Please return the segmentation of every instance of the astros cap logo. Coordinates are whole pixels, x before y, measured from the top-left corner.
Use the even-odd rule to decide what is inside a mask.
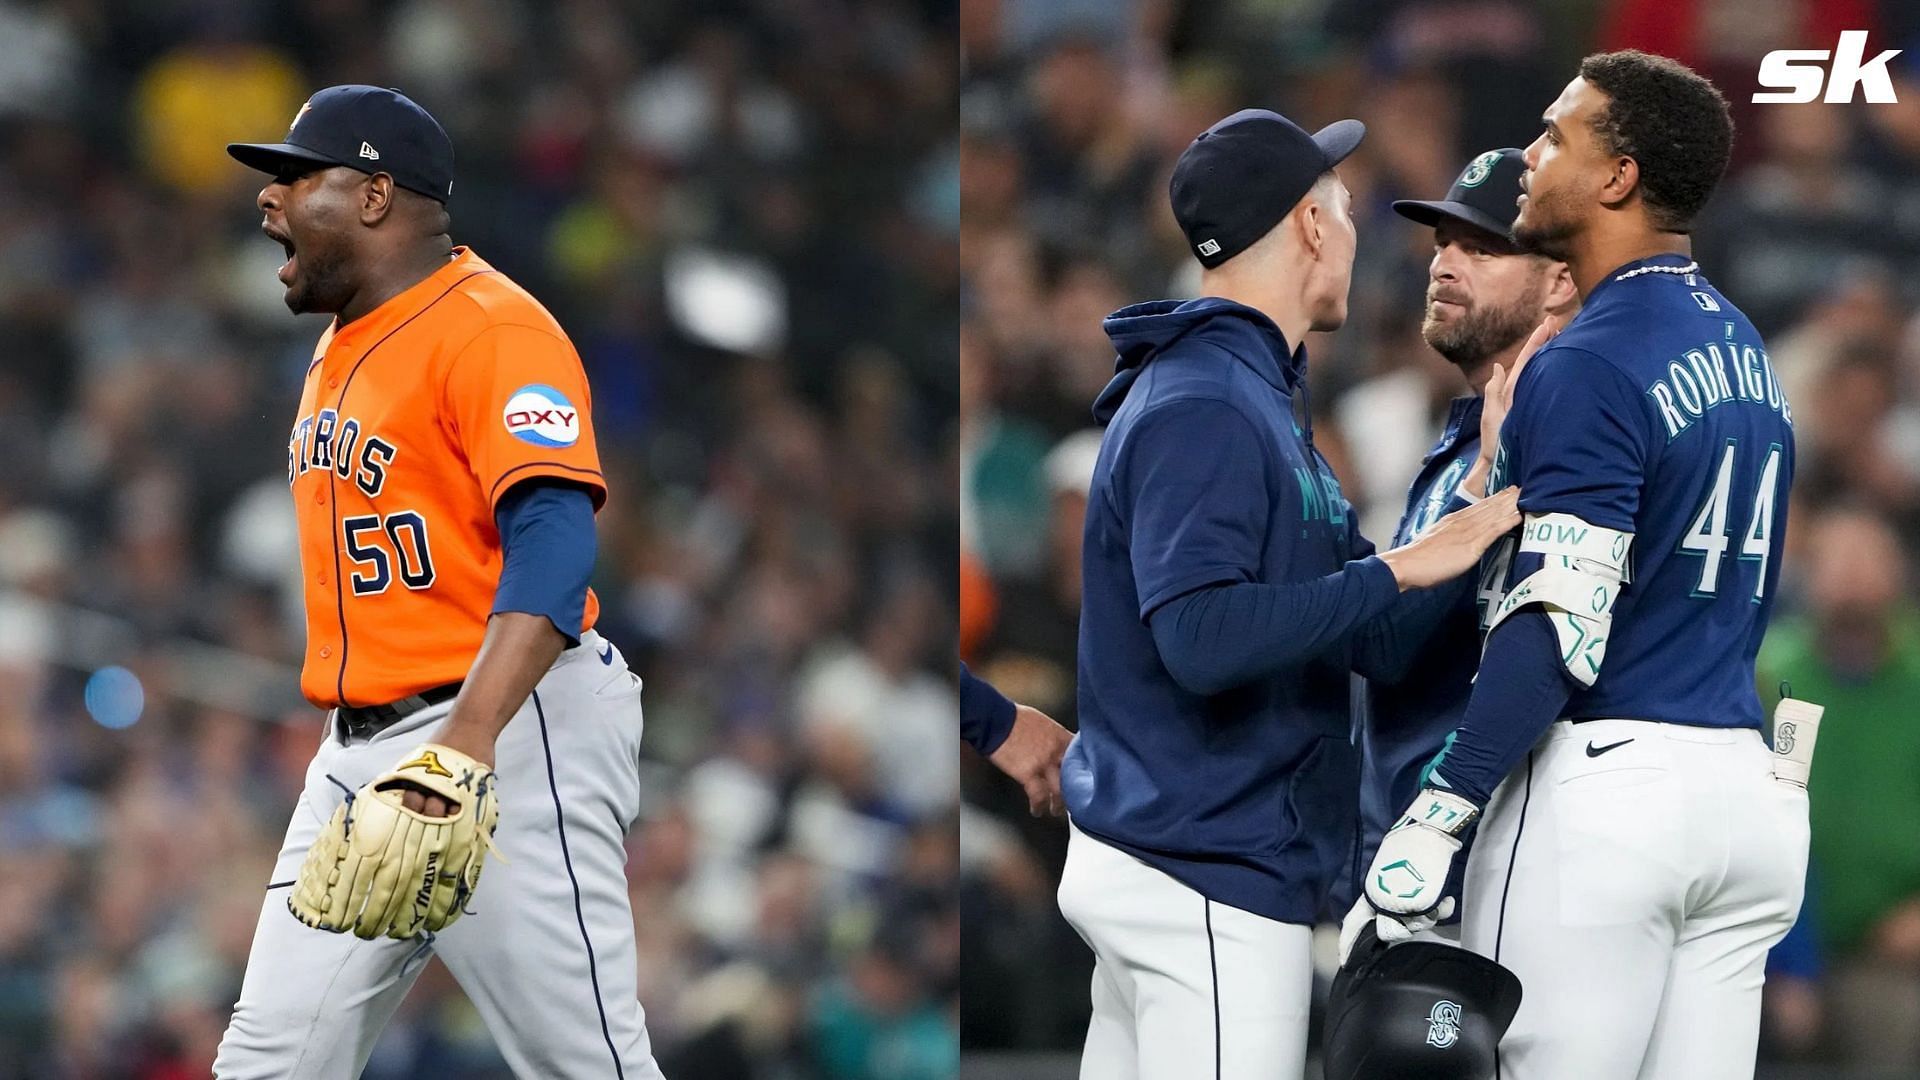
[[[579,413],[566,396],[553,387],[542,384],[530,384],[516,390],[511,394],[503,411],[503,421],[508,432],[516,438],[534,445],[546,447],[563,447],[573,445],[579,437]]]

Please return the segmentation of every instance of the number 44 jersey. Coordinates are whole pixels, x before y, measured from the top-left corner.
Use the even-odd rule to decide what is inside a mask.
[[[597,509],[606,497],[589,416],[588,384],[575,350],[551,315],[526,292],[462,247],[442,269],[349,324],[330,327],[315,348],[288,448],[288,478],[296,507],[307,622],[302,693],[317,706],[384,704],[463,679],[480,649],[504,558],[493,512],[501,496],[522,480],[548,476],[589,489]],[[595,624],[599,602],[588,591],[581,633]]]
[[[1567,533],[1520,544],[1517,535],[1496,544],[1482,564],[1482,626],[1506,594],[1553,556],[1538,551],[1580,548],[1586,526],[1631,534],[1628,564],[1603,641],[1561,640],[1577,682],[1565,716],[1627,718],[1706,726],[1761,727],[1753,664],[1775,599],[1794,462],[1792,415],[1755,328],[1684,256],[1665,255],[1619,267],[1591,290],[1579,315],[1525,369],[1500,436],[1492,489],[1519,484],[1526,529]]]

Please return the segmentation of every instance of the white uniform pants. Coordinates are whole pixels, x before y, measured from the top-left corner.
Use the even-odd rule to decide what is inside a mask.
[[[1062,912],[1095,953],[1091,1018],[1080,1074],[1081,1080],[1298,1080],[1304,1068],[1311,983],[1310,928],[1276,921],[1210,900],[1170,876],[1074,828],[1058,896]]]
[[[546,1080],[593,1078],[659,1080],[637,995],[636,944],[624,870],[624,836],[639,811],[640,684],[612,645],[590,630],[579,646],[562,653],[495,745],[499,818],[496,840],[506,859],[488,859],[468,914],[428,941],[374,940],[310,929],[287,911],[287,893],[312,842],[346,795],[398,763],[406,751],[433,738],[452,703],[425,708],[370,737],[344,740],[333,723],[310,768],[266,893],[238,1003],[213,1067],[217,1080],[347,1080],[359,1076],[381,1031],[431,955],[438,955],[474,1003],[516,1076]]]
[[[1621,720],[1578,723],[1558,722],[1494,794],[1479,829],[1465,878],[1463,944],[1511,968],[1523,982],[1523,1004],[1501,1047],[1499,1080],[1747,1080],[1754,1072],[1765,956],[1794,923],[1801,903],[1809,850],[1806,791],[1772,779],[1770,754],[1758,732]]]

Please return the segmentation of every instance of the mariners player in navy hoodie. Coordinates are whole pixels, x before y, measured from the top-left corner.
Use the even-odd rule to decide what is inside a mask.
[[[1454,601],[1449,589],[1426,589],[1461,577],[1492,541],[1519,522],[1511,491],[1450,515],[1414,543],[1379,556],[1359,535],[1337,480],[1313,444],[1302,337],[1342,325],[1356,240],[1347,190],[1332,170],[1361,141],[1362,125],[1345,120],[1311,135],[1276,113],[1247,109],[1212,126],[1181,155],[1171,181],[1172,208],[1203,268],[1202,299],[1133,305],[1107,319],[1119,371],[1095,406],[1105,431],[1087,507],[1078,684],[1080,732],[1063,763],[1062,784],[1074,829],[1059,894],[1062,911],[1094,950],[1093,1011],[1080,1075],[1086,1080],[1291,1079],[1303,1070],[1310,985],[1309,932],[1349,855],[1358,773],[1350,736],[1350,671],[1394,668]]]
[[[1499,961],[1522,978],[1525,1000],[1501,1047],[1502,1080],[1728,1080],[1753,1076],[1765,955],[1796,920],[1809,844],[1805,788],[1780,777],[1764,739],[1753,665],[1776,593],[1795,452],[1791,413],[1755,328],[1691,258],[1688,229],[1726,167],[1733,133],[1725,101],[1709,82],[1673,61],[1629,51],[1591,56],[1544,116],[1545,131],[1529,148],[1515,236],[1530,247],[1565,261],[1584,302],[1580,314],[1524,367],[1499,439],[1492,484],[1519,483],[1524,528],[1488,556],[1489,636],[1465,718],[1366,873],[1366,899],[1389,920],[1433,909],[1466,830],[1479,823],[1466,871],[1462,943]]]
[[[1521,150],[1509,148],[1477,154],[1465,167],[1443,200],[1396,200],[1395,212],[1432,230],[1433,247],[1421,334],[1425,342],[1457,369],[1471,392],[1453,399],[1444,428],[1410,486],[1393,544],[1407,544],[1437,524],[1470,468],[1482,454],[1482,420],[1498,426],[1508,379],[1537,328],[1551,316],[1564,322],[1578,306],[1578,297],[1564,262],[1520,250],[1510,236],[1525,163]],[[1360,843],[1341,903],[1350,903],[1382,837],[1417,793],[1423,769],[1459,723],[1465,711],[1479,657],[1479,610],[1474,590],[1460,590],[1455,607],[1400,678],[1368,680],[1355,724],[1362,759]],[[1457,941],[1457,923],[1436,929],[1436,935]],[[1486,394],[1497,400],[1483,411]]]

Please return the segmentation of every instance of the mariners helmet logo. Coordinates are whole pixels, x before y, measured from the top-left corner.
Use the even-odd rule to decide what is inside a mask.
[[[510,395],[503,411],[503,420],[508,432],[518,439],[538,446],[555,448],[573,445],[579,437],[579,414],[567,397],[555,388],[541,384],[530,384],[517,389]]]
[[[1457,182],[1457,186],[1465,188],[1477,187],[1489,177],[1493,167],[1500,160],[1500,153],[1496,151],[1488,151],[1475,158],[1463,172]]]
[[[1433,1005],[1428,1016],[1429,1030],[1426,1040],[1430,1045],[1443,1049],[1450,1047],[1458,1041],[1462,1012],[1461,1006],[1449,1000],[1440,1000]]]

